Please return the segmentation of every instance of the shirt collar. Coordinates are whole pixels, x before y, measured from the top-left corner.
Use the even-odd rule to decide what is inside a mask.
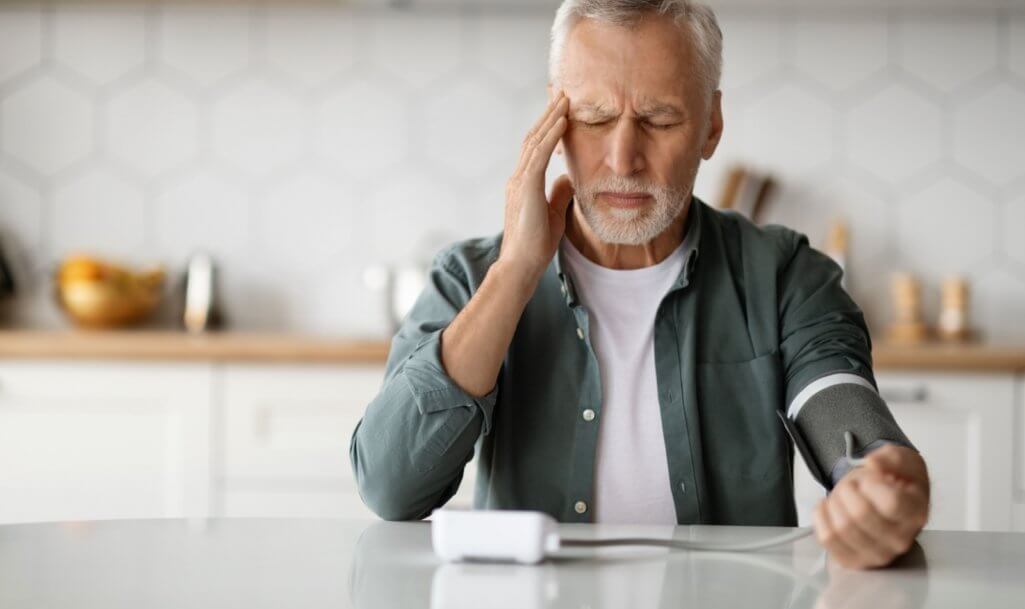
[[[701,234],[701,228],[704,204],[698,197],[692,196],[688,212],[685,237],[681,245],[685,251],[685,262],[681,272],[669,290],[670,292],[687,286],[693,274],[698,253]],[[560,283],[560,288],[569,306],[576,306],[579,302],[572,278],[569,274],[563,271],[564,265],[563,247],[558,247],[554,260],[555,271]]]

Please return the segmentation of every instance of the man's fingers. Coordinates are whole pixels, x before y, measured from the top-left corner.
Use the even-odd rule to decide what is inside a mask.
[[[565,216],[569,203],[574,193],[574,189],[571,180],[567,175],[563,174],[556,179],[552,186],[549,198],[549,203],[556,215],[561,218]]]
[[[826,507],[826,500],[822,499],[818,503],[813,511],[813,524],[816,536],[821,545],[844,566],[852,566],[856,564],[856,558],[852,549],[840,538],[838,533],[832,525]]]
[[[523,140],[524,144],[531,142],[533,138],[538,132],[542,131],[544,126],[551,115],[565,98],[564,92],[559,91],[548,103],[544,111],[528,131]]]
[[[524,172],[543,176],[553,154],[555,147],[565,132],[567,124],[567,119],[563,116],[559,116],[540,142],[534,147],[525,167]]]
[[[555,111],[549,115],[539,131],[534,134],[529,141],[525,142],[523,152],[523,162],[520,168],[524,173],[530,169],[530,163],[540,150],[546,147],[554,131],[558,130],[559,134],[551,145],[552,150],[565,130],[566,122],[566,111],[568,107],[568,101],[564,98],[555,107]],[[553,151],[549,151],[546,155],[549,159]]]
[[[906,531],[917,531],[921,529],[928,512],[928,500],[923,491],[916,485],[899,485],[885,482],[877,476],[866,476],[859,481],[860,490],[882,517],[898,525]]]
[[[845,511],[859,528],[875,543],[879,546],[894,554],[900,554],[907,550],[904,531],[894,523],[882,517],[868,499],[864,497],[860,489],[860,480],[845,484],[840,484],[832,493],[833,499],[841,504]]]
[[[872,470],[891,474],[899,478],[915,481],[922,481],[927,479],[924,461],[916,452],[906,447],[893,445],[886,445],[870,452],[865,458],[865,466]]]
[[[561,91],[556,98],[551,102],[543,115],[525,137],[521,149],[521,154],[516,169],[516,173],[522,172],[539,144],[550,131],[560,117],[564,117],[568,106],[568,100]]]
[[[870,566],[881,566],[889,562],[892,557],[892,552],[882,546],[862,528],[860,524],[846,509],[843,503],[831,495],[826,502],[826,507],[830,522],[840,538],[851,550],[855,554],[857,562],[855,566],[861,567]]]

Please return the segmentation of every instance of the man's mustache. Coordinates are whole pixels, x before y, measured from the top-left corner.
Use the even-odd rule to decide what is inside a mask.
[[[654,195],[665,189],[665,187],[646,181],[641,181],[621,178],[619,179],[600,179],[583,185],[577,188],[577,192],[582,193],[592,198],[599,193],[603,192],[622,193],[638,193],[642,192],[650,195]]]

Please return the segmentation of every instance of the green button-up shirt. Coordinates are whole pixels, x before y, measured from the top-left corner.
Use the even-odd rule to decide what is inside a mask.
[[[796,525],[792,477],[793,445],[777,415],[805,385],[827,374],[843,372],[861,375],[872,383],[870,338],[861,312],[840,285],[842,271],[832,260],[809,246],[806,236],[778,226],[758,227],[737,214],[715,210],[695,197],[688,213],[688,251],[684,268],[662,300],[655,318],[654,341],[657,388],[673,500],[679,524]],[[392,341],[383,386],[352,435],[349,453],[362,499],[385,519],[422,519],[456,494],[466,463],[478,456],[474,508],[541,510],[564,522],[589,522],[602,399],[598,365],[590,339],[588,310],[578,300],[571,276],[565,272],[560,248],[523,312],[494,389],[479,399],[461,390],[445,372],[440,359],[440,334],[475,293],[499,252],[502,235],[456,242],[435,256],[427,284]]]

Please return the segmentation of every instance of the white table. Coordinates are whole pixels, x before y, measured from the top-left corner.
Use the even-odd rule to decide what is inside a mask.
[[[754,554],[696,553],[651,548],[565,549],[542,565],[440,564],[431,551],[429,523],[394,523],[342,520],[235,519],[78,522],[0,526],[0,608],[166,608],[355,607],[370,609],[571,607],[576,608],[732,607],[749,608],[796,607],[842,608],[936,607],[1025,608],[1025,534],[928,531],[922,534],[919,546],[890,569],[868,572],[848,571],[828,561],[813,538]],[[670,528],[563,525],[562,537],[672,536],[682,539],[744,540],[780,534],[784,529],[728,527],[684,527]]]

